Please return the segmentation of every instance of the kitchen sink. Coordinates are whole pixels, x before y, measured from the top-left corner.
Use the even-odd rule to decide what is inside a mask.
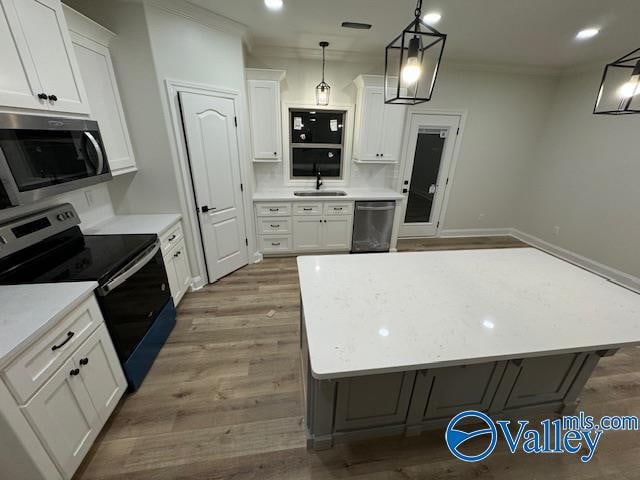
[[[296,196],[306,197],[329,196],[345,196],[348,194],[343,191],[295,191],[294,194]]]

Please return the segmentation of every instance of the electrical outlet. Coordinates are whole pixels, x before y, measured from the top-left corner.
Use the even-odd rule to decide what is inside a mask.
[[[91,190],[87,190],[85,193],[85,197],[89,208],[93,208],[94,206],[95,201],[93,191]]]
[[[554,235],[558,236],[560,232],[560,226],[554,226],[553,231]]]

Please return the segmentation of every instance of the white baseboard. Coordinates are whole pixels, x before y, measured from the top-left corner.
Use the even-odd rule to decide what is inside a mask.
[[[443,229],[438,232],[438,237],[452,238],[457,237],[474,237],[497,236],[506,236],[511,235],[513,229],[509,228],[487,228],[483,229]]]
[[[640,293],[640,278],[636,277],[583,256],[516,229],[511,229],[511,235],[516,238],[535,247],[603,277],[613,282]]]
[[[253,258],[253,263],[259,263],[263,261],[263,254],[260,252],[258,251],[254,253]]]

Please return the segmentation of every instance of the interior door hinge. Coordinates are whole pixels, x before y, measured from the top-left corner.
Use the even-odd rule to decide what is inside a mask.
[[[439,228],[440,222],[441,221],[438,221],[436,227],[437,228]]]
[[[449,181],[449,178],[447,178],[446,181],[445,186],[448,185]]]
[[[458,126],[456,133],[456,135],[459,135],[460,129]]]
[[[249,239],[245,238],[245,243],[247,247],[248,245],[248,240]]]
[[[243,185],[241,182],[240,187],[241,191],[245,191],[243,189]]]
[[[237,116],[234,117],[234,123],[236,128],[238,125]]]

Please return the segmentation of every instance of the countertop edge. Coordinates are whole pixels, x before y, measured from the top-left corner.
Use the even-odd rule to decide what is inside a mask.
[[[436,368],[441,368],[466,365],[471,365],[508,360],[540,357],[550,355],[558,355],[570,353],[589,352],[596,352],[605,350],[618,349],[625,347],[640,346],[640,341],[629,342],[606,345],[601,345],[581,347],[569,347],[564,349],[560,349],[494,356],[469,359],[462,359],[453,361],[437,362],[400,366],[381,367],[363,370],[357,370],[326,373],[317,373],[313,367],[313,360],[311,357],[311,347],[309,344],[309,356],[311,373],[313,378],[319,380],[331,380],[371,375],[400,372],[413,371]]]
[[[370,191],[372,192],[344,189],[348,194],[344,196],[297,196],[293,195],[293,191],[284,191],[280,192],[276,191],[254,192],[252,199],[253,202],[273,201],[284,202],[292,201],[301,202],[324,201],[345,201],[368,200],[401,200],[405,197],[401,193],[390,190]]]
[[[127,217],[131,218],[136,217],[148,217],[161,216],[174,217],[171,221],[167,222],[163,227],[154,231],[149,230],[142,233],[157,234],[159,237],[165,233],[175,225],[182,220],[183,216],[179,213],[168,213],[166,214],[133,214],[115,215],[106,219],[83,230],[83,233],[87,235],[97,235],[120,234],[136,234],[129,232],[125,232],[126,228],[118,229],[120,232],[104,232],[103,229],[114,222]]]
[[[42,325],[17,344],[0,358],[0,371],[14,360],[39,338],[56,326],[59,321],[66,316],[94,293],[94,289],[98,287],[98,283],[94,281],[91,282],[78,282],[85,284],[85,290],[77,296],[63,308],[51,317]]]

